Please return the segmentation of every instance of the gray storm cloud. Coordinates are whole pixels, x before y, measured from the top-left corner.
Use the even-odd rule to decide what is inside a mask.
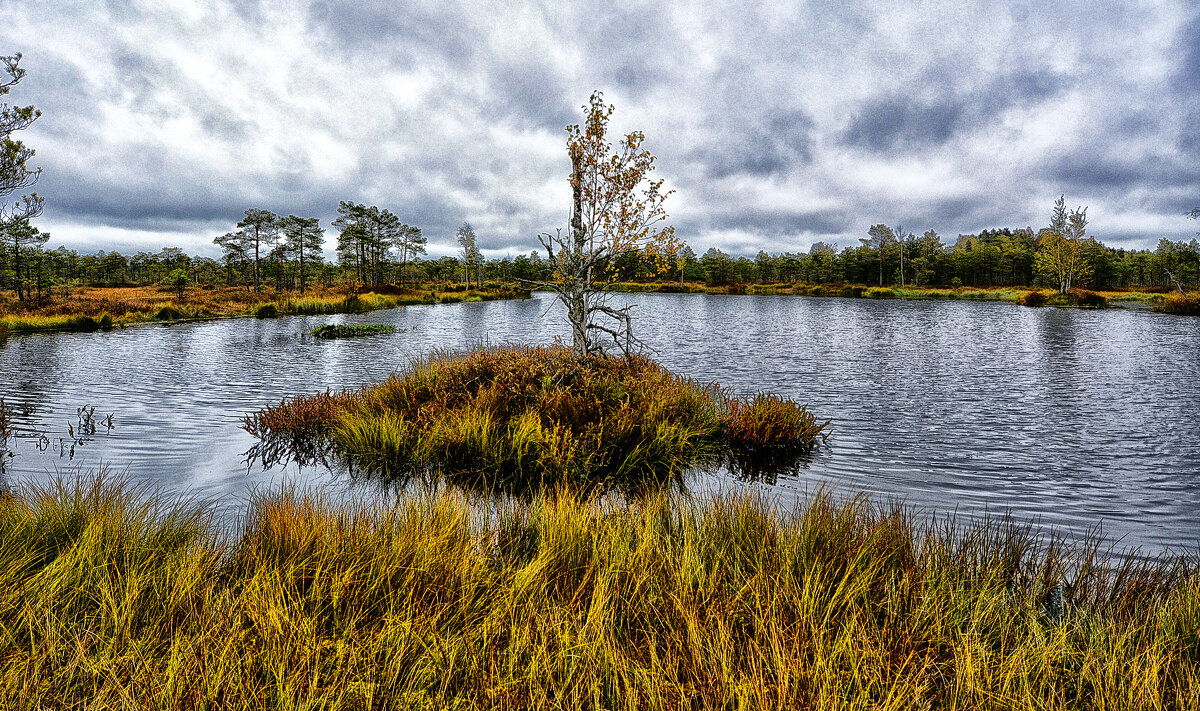
[[[606,4],[321,2],[45,3],[16,0],[0,33],[0,53],[24,52],[28,77],[7,99],[43,109],[44,117],[22,137],[37,153],[47,205],[42,223],[58,240],[83,249],[172,243],[202,252],[250,206],[332,219],[339,199],[379,204],[424,229],[435,251],[451,252],[455,227],[469,219],[489,254],[528,252],[537,233],[564,224],[567,193],[563,126],[578,119],[589,92],[600,88],[616,106],[615,131],[644,130],[662,176],[677,192],[667,204],[681,236],[698,251],[714,246],[737,252],[805,250],[817,240],[851,245],[878,221],[955,235],[993,227],[1042,225],[1056,196],[1088,206],[1094,233],[1113,246],[1150,247],[1161,237],[1190,238],[1196,227],[1182,216],[1200,200],[1200,14],[1187,3],[1161,1],[1111,9],[1082,1],[1040,5],[883,2],[856,4],[815,2],[791,6]]]

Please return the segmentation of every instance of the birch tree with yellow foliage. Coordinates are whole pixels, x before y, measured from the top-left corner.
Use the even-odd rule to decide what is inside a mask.
[[[609,345],[628,355],[643,346],[633,332],[631,306],[612,306],[604,287],[614,279],[612,265],[617,257],[633,251],[651,257],[662,273],[670,269],[681,245],[667,219],[664,203],[672,191],[663,190],[663,180],[650,180],[656,158],[643,146],[644,135],[637,131],[625,135],[614,148],[607,138],[608,124],[614,109],[605,103],[602,93],[596,90],[584,107],[585,123],[568,126],[567,150],[571,161],[572,205],[568,230],[538,235],[555,270],[552,282],[531,282],[551,288],[566,308],[575,354],[582,356],[604,353]]]
[[[1042,231],[1034,265],[1038,274],[1058,284],[1060,294],[1067,294],[1072,287],[1085,282],[1090,278],[1092,270],[1085,257],[1087,213],[1087,207],[1082,207],[1068,212],[1065,207],[1065,195],[1061,195],[1056,202],[1049,229]]]

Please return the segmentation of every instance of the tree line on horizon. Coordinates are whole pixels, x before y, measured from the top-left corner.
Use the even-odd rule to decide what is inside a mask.
[[[553,277],[553,265],[539,253],[486,260],[478,250],[474,228],[465,223],[456,236],[462,249],[458,255],[426,260],[426,241],[418,228],[400,223],[388,211],[343,201],[336,263],[326,263],[320,250],[324,234],[314,218],[282,217],[257,209],[248,210],[236,230],[216,238],[224,253],[220,259],[190,255],[180,248],[168,246],[158,251],[80,253],[65,246],[46,251],[40,243],[15,245],[8,241],[0,252],[0,288],[42,294],[59,285],[142,285],[166,282],[171,273],[182,269],[190,283],[253,288],[256,283],[280,289],[299,289],[301,279],[327,286],[354,282],[365,287],[386,284],[457,281],[545,281]],[[1073,236],[1059,236],[1050,230],[998,228],[959,236],[950,244],[932,229],[920,235],[877,223],[859,245],[841,248],[819,241],[806,252],[759,253],[755,256],[734,256],[714,247],[699,255],[684,244],[669,271],[662,272],[660,257],[633,252],[621,255],[611,265],[614,281],[688,281],[716,285],[736,283],[843,283],[948,287],[967,286],[1060,287],[1050,250],[1073,252],[1078,264],[1070,285],[1099,289],[1194,289],[1200,286],[1200,242],[1160,240],[1156,250],[1130,250],[1109,247],[1092,237],[1077,238],[1077,247],[1054,244]],[[299,245],[305,243],[302,267]],[[15,270],[20,253],[20,278]]]

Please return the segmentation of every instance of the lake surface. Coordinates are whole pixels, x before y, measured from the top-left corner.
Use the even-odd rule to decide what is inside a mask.
[[[1200,552],[1200,319],[1126,310],[1028,309],[1005,303],[886,301],[801,297],[638,294],[613,297],[638,304],[636,330],[668,368],[702,381],[715,380],[741,394],[766,390],[796,399],[832,423],[830,445],[797,474],[766,483],[743,484],[718,474],[699,481],[706,488],[762,487],[786,504],[820,487],[900,498],[921,510],[972,516],[1007,511],[1079,533],[1100,525],[1104,534],[1147,551]],[[252,491],[286,482],[343,488],[347,477],[318,469],[248,469],[242,456],[255,441],[239,428],[241,416],[287,396],[374,383],[431,350],[513,342],[545,344],[568,334],[561,311],[545,293],[530,300],[412,307],[351,316],[249,319],[131,328],[108,333],[35,335],[12,338],[0,348],[0,392],[14,412],[18,437],[7,465],[9,480],[45,480],[47,471],[92,471],[103,465],[178,492],[242,503]],[[397,334],[321,342],[308,332],[323,322],[393,323]],[[78,407],[95,406],[97,421],[112,412],[112,430],[100,424],[93,439],[72,448],[67,426],[79,427]]]

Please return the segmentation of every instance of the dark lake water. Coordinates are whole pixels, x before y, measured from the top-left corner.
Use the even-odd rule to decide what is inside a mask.
[[[820,487],[897,497],[922,510],[971,516],[1005,511],[1078,532],[1102,525],[1103,534],[1148,551],[1200,551],[1200,319],[1126,310],[1027,309],[1004,303],[882,301],[795,297],[642,294],[617,297],[638,304],[636,330],[668,368],[702,381],[715,380],[741,393],[767,390],[797,399],[833,423],[830,445],[797,474],[769,483],[743,484],[718,475],[700,481],[706,488],[762,487],[786,504]],[[7,464],[9,480],[44,479],[49,471],[96,470],[101,464],[176,491],[240,503],[252,490],[290,482],[341,488],[346,477],[318,469],[248,470],[242,456],[255,441],[239,428],[241,416],[287,396],[373,383],[434,349],[504,342],[548,343],[567,333],[561,312],[545,294],[528,301],[410,307],[355,316],[239,320],[132,328],[108,333],[35,335],[13,338],[0,348],[0,393],[14,411],[18,436]],[[397,334],[322,342],[307,334],[318,324],[331,321],[391,323]],[[95,406],[97,419],[113,413],[113,429],[100,425],[93,440],[71,448],[68,432],[83,405]]]

